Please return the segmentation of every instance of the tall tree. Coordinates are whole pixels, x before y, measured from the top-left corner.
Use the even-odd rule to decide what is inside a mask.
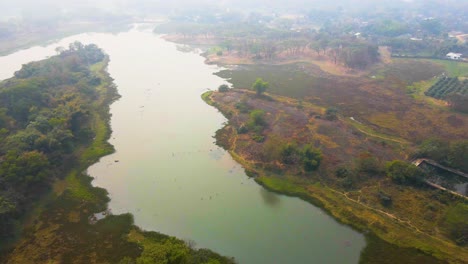
[[[268,89],[269,85],[269,83],[262,80],[264,79],[261,78],[257,78],[253,85],[252,84],[252,89],[256,91],[257,95],[261,95]]]

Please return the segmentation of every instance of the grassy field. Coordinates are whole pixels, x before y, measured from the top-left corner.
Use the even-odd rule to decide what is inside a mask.
[[[432,60],[430,61],[444,66],[449,77],[462,77],[467,78],[468,76],[468,63],[444,60]]]
[[[249,88],[258,76],[271,84],[268,92],[279,95],[291,97],[323,107],[335,107],[343,117],[352,117],[357,121],[371,128],[377,133],[385,134],[411,142],[419,142],[431,137],[438,137],[450,140],[465,138],[468,118],[465,114],[451,111],[444,102],[424,96],[424,92],[435,81],[434,76],[442,74],[446,70],[435,62],[404,59],[395,59],[393,63],[379,70],[382,78],[353,77],[333,76],[316,72],[312,74],[306,71],[300,64],[268,66],[262,65],[241,66],[234,70],[225,70],[218,73],[221,77],[226,78],[232,83],[234,88]],[[441,61],[445,63],[452,63],[449,61]]]

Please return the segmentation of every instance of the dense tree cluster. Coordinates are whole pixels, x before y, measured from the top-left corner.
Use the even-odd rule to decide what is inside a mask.
[[[84,45],[75,41],[67,50],[63,50],[59,55],[46,60],[23,65],[22,69],[15,73],[15,77],[0,83],[0,235],[1,239],[11,235],[14,222],[27,210],[29,204],[48,188],[55,177],[59,177],[65,173],[64,165],[73,161],[74,155],[74,150],[82,144],[88,144],[94,136],[90,127],[91,111],[96,111],[95,101],[98,91],[95,87],[100,84],[101,80],[91,72],[88,66],[101,61],[105,58],[105,54],[95,45]]]
[[[414,164],[398,160],[387,163],[386,170],[387,176],[395,182],[399,184],[404,184],[419,185],[423,181],[424,173],[421,169],[414,165]]]
[[[292,142],[281,144],[279,146],[279,158],[282,163],[288,165],[296,165],[301,164],[305,172],[310,172],[316,170],[320,165],[321,160],[322,162],[323,157],[322,153],[320,149],[315,148],[308,144],[304,145],[302,148],[298,147],[296,143]]]
[[[420,145],[415,157],[429,158],[434,160],[444,165],[467,172],[468,172],[468,140],[456,141],[450,143],[442,140],[436,139],[430,139],[425,141]]]
[[[442,77],[432,86],[425,92],[425,95],[438,99],[447,100],[449,104],[453,109],[458,111],[468,113],[468,79],[461,81],[456,77]]]
[[[296,166],[300,166],[304,172],[308,173],[314,171],[318,169],[323,158],[322,150],[315,148],[311,145],[307,144],[300,146],[294,141],[286,141],[276,137],[272,136],[265,144],[264,149],[265,154],[264,155],[266,161],[277,162],[285,166],[295,167]]]
[[[340,56],[343,63],[347,66],[351,68],[355,68],[364,69],[368,66],[373,64],[379,61],[379,54],[377,45],[361,44],[356,44],[351,46],[344,48],[341,52]]]
[[[439,12],[436,18],[434,14],[429,14],[425,17],[420,15],[427,11],[427,7],[422,7],[416,11],[405,8],[391,9],[387,12],[367,12],[363,13],[345,12],[338,10],[308,9],[299,11],[305,16],[298,18],[286,18],[272,14],[260,14],[256,12],[226,12],[218,9],[213,17],[213,10],[198,10],[191,13],[175,16],[170,23],[158,26],[155,32],[162,33],[178,33],[188,38],[196,37],[210,39],[217,39],[219,47],[229,52],[234,52],[241,56],[248,57],[258,60],[271,60],[283,55],[294,56],[301,56],[312,50],[316,51],[318,55],[326,56],[336,63],[340,63],[352,68],[364,68],[378,61],[377,46],[390,46],[393,54],[399,56],[418,56],[444,58],[448,52],[468,54],[468,42],[459,41],[449,34],[450,30],[463,32],[467,25],[466,14],[462,12],[463,8],[453,8],[451,4],[435,7],[435,11],[441,8],[449,8],[446,12]]]
[[[229,90],[229,86],[227,84],[223,84],[219,86],[218,89],[219,92],[227,92]]]
[[[468,80],[461,81],[456,77],[442,77],[432,86],[424,93],[427,95],[439,99],[443,99],[447,98],[450,94],[458,94],[464,96],[468,95]]]
[[[274,23],[274,26],[268,27],[257,21],[250,22],[240,21],[226,23],[220,22],[214,24],[210,24],[198,22],[174,22],[157,27],[155,31],[159,33],[178,33],[189,38],[194,37],[216,38],[219,39],[218,45],[223,50],[230,52],[235,52],[238,56],[245,57],[250,57],[256,60],[269,60],[277,58],[281,54],[289,56],[300,56],[305,54],[309,50],[315,50],[318,55],[329,57],[335,64],[340,63],[351,68],[365,68],[380,60],[376,45],[350,35],[324,30],[319,32],[313,31],[291,31],[291,25],[285,26],[289,20]]]

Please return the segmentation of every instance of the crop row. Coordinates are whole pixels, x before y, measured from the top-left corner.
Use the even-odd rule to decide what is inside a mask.
[[[425,95],[438,99],[445,99],[451,94],[455,94],[468,95],[468,79],[461,81],[456,77],[450,78],[452,77],[442,77],[431,87],[425,92]]]

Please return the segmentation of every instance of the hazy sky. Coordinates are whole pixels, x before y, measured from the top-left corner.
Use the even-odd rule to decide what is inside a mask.
[[[229,8],[236,8],[246,10],[256,8],[273,10],[278,8],[278,12],[294,10],[309,10],[315,8],[324,9],[336,9],[340,7],[347,9],[369,8],[373,10],[377,7],[384,8],[388,6],[396,6],[405,7],[416,3],[423,4],[430,2],[438,2],[446,4],[455,3],[459,6],[462,2],[468,2],[468,0],[0,0],[0,16],[3,18],[14,15],[41,17],[56,14],[64,10],[68,10],[77,11],[85,9],[99,9],[106,12],[116,13],[135,12],[136,10],[145,11],[161,10],[163,12],[173,9],[188,9],[196,7],[202,8],[208,6],[213,6]]]

